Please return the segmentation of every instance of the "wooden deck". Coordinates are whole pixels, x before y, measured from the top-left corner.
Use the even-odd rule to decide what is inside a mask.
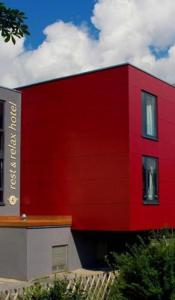
[[[65,226],[70,227],[72,224],[72,217],[70,216],[27,216],[27,218],[23,218],[20,216],[0,216],[0,227],[18,227],[22,228],[41,227],[63,227]]]

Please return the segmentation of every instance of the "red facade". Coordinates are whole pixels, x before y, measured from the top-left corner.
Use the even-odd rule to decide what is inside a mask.
[[[129,68],[129,117],[130,155],[130,230],[138,230],[167,227],[175,227],[175,201],[174,197],[175,183],[175,88],[172,86],[137,69],[131,66]],[[142,155],[150,155],[158,158],[158,174],[159,196],[160,205],[143,205],[142,200],[142,186],[141,159]],[[157,96],[158,120],[158,141],[149,140],[142,137],[141,132],[141,89]]]
[[[30,215],[72,215],[73,229],[86,230],[126,231],[159,228],[166,226],[175,227],[175,208],[173,188],[175,181],[175,89],[166,83],[149,75],[133,66],[127,64],[125,65],[37,84],[22,88],[21,161],[21,212]],[[159,158],[159,205],[149,205],[143,204],[142,187],[142,155],[149,155]],[[158,141],[149,140],[142,137],[141,130],[142,117],[141,102],[141,90],[143,90],[157,96],[158,108]]]

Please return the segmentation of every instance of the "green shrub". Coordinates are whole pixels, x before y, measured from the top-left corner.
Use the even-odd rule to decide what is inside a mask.
[[[82,290],[80,282],[81,281],[77,279],[76,281],[75,279],[74,289],[72,290],[71,288],[67,293],[67,298],[65,299],[70,300],[83,300],[87,299],[87,294],[86,292]]]
[[[34,285],[26,289],[22,298],[20,299],[27,300],[81,300],[86,299],[86,295],[84,291],[81,290],[81,288],[79,280],[75,280],[73,289],[67,289],[68,284],[68,280],[66,279],[63,280],[55,279],[52,286],[48,287],[46,287],[42,286],[39,282],[34,284]]]
[[[42,286],[40,283],[38,283],[34,284],[34,285],[30,287],[25,289],[24,294],[22,298],[19,299],[23,300],[21,299],[26,300],[43,300],[50,299],[48,298],[49,294],[47,289],[43,287]]]
[[[143,239],[139,238],[139,242],[131,247],[126,253],[121,254],[113,253],[113,266],[114,270],[119,270],[119,274],[115,276],[115,281],[110,293],[110,300],[159,300],[157,299],[165,300],[175,300],[175,238],[167,232],[166,235],[160,234],[151,237],[146,244]]]

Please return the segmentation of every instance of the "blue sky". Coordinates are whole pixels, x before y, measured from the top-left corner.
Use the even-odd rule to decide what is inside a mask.
[[[1,71],[0,84],[9,87],[13,87],[51,79],[124,63],[129,62],[154,75],[173,83],[175,82],[175,27],[173,26],[175,13],[175,1],[169,0],[98,0],[3,0],[7,6],[17,8],[25,12],[28,18],[27,21],[31,35],[23,39],[18,39],[15,46],[10,43],[4,43],[0,37],[0,65]]]
[[[98,35],[98,31],[95,29],[90,20],[95,2],[97,0],[34,0],[5,0],[4,3],[10,7],[13,8],[13,7],[18,9],[24,11],[27,17],[26,23],[28,24],[31,36],[27,38],[25,45],[29,47],[36,48],[44,39],[43,29],[48,25],[53,23],[59,20],[63,20],[65,22],[71,22],[77,25],[81,25],[82,23],[87,24],[92,35],[96,37]]]

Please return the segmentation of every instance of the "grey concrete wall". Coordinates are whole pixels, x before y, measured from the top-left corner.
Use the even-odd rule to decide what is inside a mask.
[[[27,279],[35,278],[36,277],[48,275],[52,273],[52,246],[60,245],[68,245],[69,249],[70,243],[71,233],[70,228],[67,227],[63,228],[33,228],[27,230],[27,263],[28,267],[27,274]],[[70,254],[68,254],[68,270],[69,268],[70,258]],[[70,259],[73,259],[72,255]]]
[[[77,246],[74,239],[73,233],[71,232],[70,236],[69,234],[68,253],[68,269],[71,271],[77,269],[82,268],[82,263],[80,257],[80,253],[81,249],[77,248]]]
[[[0,87],[0,100],[4,101],[5,110],[4,123],[5,136],[4,149],[4,164],[5,168],[4,173],[4,206],[0,206],[0,215],[19,215],[20,211],[20,143],[21,121],[21,94],[17,91],[12,90]]]
[[[68,245],[68,269],[69,271],[73,260],[73,264],[74,268],[78,268],[81,266],[75,263],[78,263],[77,257],[75,246],[72,240],[70,228],[66,227],[62,228],[57,228],[0,228],[0,277],[5,277],[18,279],[23,280],[29,280],[37,277],[44,276],[48,275],[52,273],[52,246],[57,246]]]
[[[21,279],[21,280],[26,278],[27,268],[27,241],[26,232],[24,229],[12,228],[0,228],[0,277],[4,277],[11,278]]]

